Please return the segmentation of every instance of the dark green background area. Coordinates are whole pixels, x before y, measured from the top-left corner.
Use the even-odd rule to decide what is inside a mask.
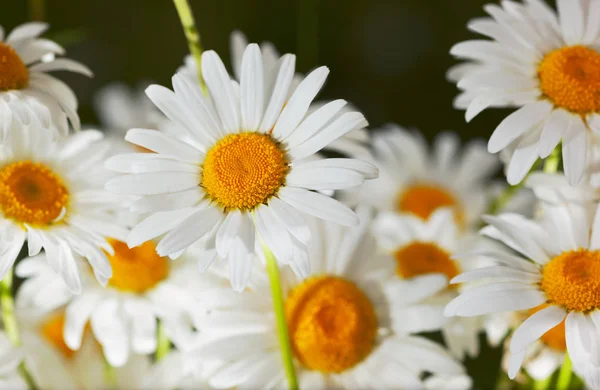
[[[191,0],[204,48],[215,49],[229,65],[229,33],[236,28],[245,32],[251,42],[272,41],[282,53],[293,52],[298,54],[297,70],[305,72],[319,65],[329,65],[331,73],[321,98],[343,98],[352,102],[363,111],[373,128],[388,122],[419,128],[430,139],[441,130],[455,130],[464,141],[476,137],[487,138],[506,112],[501,110],[484,112],[469,124],[464,122],[464,112],[453,109],[452,101],[457,92],[455,86],[445,80],[445,72],[455,61],[449,54],[450,47],[457,42],[476,37],[465,28],[468,19],[484,16],[483,5],[490,0],[247,0]],[[113,81],[123,81],[131,85],[146,80],[169,86],[171,77],[188,50],[172,1],[168,0],[46,0],[44,19],[52,25],[47,36],[55,38],[66,46],[69,57],[87,64],[95,72],[95,78],[89,79],[79,75],[61,74],[61,78],[73,87],[80,101],[80,115],[84,124],[98,123],[92,107],[94,91]],[[470,373],[475,379],[476,389],[494,389],[499,366],[500,352],[483,346],[484,351],[478,359],[468,363]],[[7,31],[28,20],[30,13],[27,0],[0,0],[0,22]]]

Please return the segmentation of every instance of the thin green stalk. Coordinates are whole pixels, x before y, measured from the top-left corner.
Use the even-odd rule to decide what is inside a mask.
[[[171,348],[171,343],[169,339],[166,334],[164,326],[160,321],[157,330],[157,348],[155,352],[155,357],[156,361],[159,361],[165,357]]]
[[[565,353],[565,358],[559,372],[557,381],[556,390],[568,390],[570,387],[572,376],[572,363],[568,353]]]
[[[535,380],[533,383],[533,390],[548,390],[552,381],[554,375],[550,375],[546,378],[541,380]]]
[[[318,6],[319,0],[303,0],[298,2],[297,48],[298,60],[301,61],[298,68],[305,70],[315,67],[318,63]]]
[[[196,26],[193,14],[189,4],[187,0],[173,0],[175,6],[177,10],[187,41],[189,50],[195,60],[197,67],[198,79],[202,90],[206,93],[206,86],[202,74],[201,67],[202,47],[200,41],[200,36]]]
[[[544,163],[543,171],[546,173],[556,173],[558,169],[560,163],[561,157],[561,145],[559,144],[546,159]]]
[[[290,390],[297,390],[298,386],[292,352],[285,312],[278,266],[274,255],[263,242],[262,245],[266,260],[266,267],[270,282],[272,296],[275,315],[276,315],[278,335],[284,369]]]
[[[29,0],[30,16],[31,20],[34,21],[44,21],[45,19],[45,0]]]

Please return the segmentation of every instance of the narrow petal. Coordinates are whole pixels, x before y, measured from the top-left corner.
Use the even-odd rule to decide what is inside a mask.
[[[300,188],[284,187],[279,191],[279,198],[285,202],[301,211],[319,218],[327,220],[346,226],[356,226],[359,222],[355,213],[346,206],[339,202],[326,196]]]

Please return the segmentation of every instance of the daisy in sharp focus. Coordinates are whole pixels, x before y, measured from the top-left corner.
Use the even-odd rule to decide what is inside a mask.
[[[370,163],[353,159],[335,158],[310,161],[311,156],[336,139],[353,130],[362,128],[368,124],[361,113],[351,112],[335,117],[345,104],[343,100],[333,101],[307,116],[310,104],[325,82],[328,72],[326,67],[317,68],[303,80],[288,101],[287,96],[294,73],[295,56],[284,55],[275,71],[276,77],[266,74],[259,45],[251,44],[246,50],[242,66],[243,72],[239,85],[231,79],[217,54],[211,50],[202,55],[203,73],[210,96],[203,96],[199,88],[183,75],[177,73],[173,78],[174,92],[161,86],[152,86],[147,89],[148,96],[169,119],[187,130],[194,143],[158,131],[133,129],[127,133],[126,140],[155,152],[115,156],[107,161],[107,167],[126,174],[108,181],[106,188],[110,191],[142,196],[140,200],[150,215],[132,230],[126,243],[131,247],[161,236],[156,248],[160,256],[176,257],[201,238],[214,237],[218,254],[230,263],[232,288],[242,292],[249,278],[258,234],[282,264],[292,263],[303,277],[310,273],[306,245],[311,237],[302,214],[309,214],[344,225],[357,225],[358,219],[354,212],[337,201],[311,190],[335,190],[359,186],[367,179],[377,177],[377,169]],[[275,82],[272,88],[265,88],[265,77],[273,77]]]
[[[471,317],[490,313],[529,310],[528,318],[513,332],[510,345],[509,377],[514,378],[521,367],[529,346],[564,322],[566,348],[573,362],[574,370],[588,381],[593,388],[600,388],[600,356],[597,347],[600,343],[599,335],[600,283],[600,214],[597,210],[590,219],[584,204],[563,202],[557,205],[546,204],[543,211],[543,219],[539,222],[527,219],[515,214],[484,217],[489,224],[482,232],[514,249],[518,254],[502,251],[488,251],[484,253],[474,253],[475,256],[484,256],[500,264],[475,270],[459,275],[453,279],[453,283],[476,283],[475,287],[466,289],[445,308],[446,316]]]
[[[13,121],[6,135],[6,141],[0,151],[0,278],[4,277],[14,263],[25,242],[27,241],[30,255],[35,255],[43,248],[48,255],[48,263],[63,279],[71,291],[78,293],[82,289],[76,257],[80,255],[87,259],[100,283],[105,283],[113,273],[105,252],[113,253],[112,248],[103,237],[112,237],[124,240],[129,232],[112,221],[112,212],[119,206],[118,197],[103,190],[107,170],[102,166],[111,145],[99,142],[103,134],[93,130],[83,131],[58,140],[53,140],[53,134],[33,120],[29,126],[22,125],[19,121]]]
[[[369,204],[381,211],[394,211],[400,213],[409,213],[426,220],[438,209],[448,207],[453,209],[456,220],[462,227],[469,227],[479,223],[480,216],[488,208],[491,198],[488,189],[492,176],[499,167],[499,161],[485,150],[485,146],[477,142],[471,142],[461,152],[458,138],[450,133],[444,133],[436,138],[431,153],[422,135],[414,131],[408,131],[396,125],[389,125],[374,135],[373,146],[375,159],[374,163],[378,166],[380,175],[378,179],[370,181],[357,191],[348,194],[348,202]]]
[[[408,281],[394,280],[386,282],[393,272],[392,261],[385,256],[377,255],[374,241],[368,234],[368,215],[361,214],[361,225],[353,229],[314,219],[310,220],[313,239],[310,247],[311,277],[303,281],[286,268],[282,269],[282,286],[287,320],[300,388],[313,389],[338,388],[423,388],[423,373],[449,377],[464,376],[464,369],[440,345],[414,334],[438,329],[443,316],[439,312],[436,318],[421,314],[431,312],[423,301],[445,288],[447,279],[438,275],[428,275]],[[277,336],[275,316],[270,298],[268,281],[263,270],[253,279],[248,291],[238,295],[228,290],[224,282],[206,291],[206,299],[202,301],[208,314],[198,326],[200,339],[196,346],[189,351],[188,360],[215,361],[219,363],[208,376],[208,383],[215,388],[285,388],[285,380]]]
[[[184,343],[187,337],[191,338],[193,318],[196,307],[196,263],[187,257],[175,262],[156,253],[154,242],[148,242],[131,249],[123,242],[109,239],[114,254],[107,256],[114,272],[106,287],[102,287],[95,281],[90,272],[83,273],[83,292],[79,295],[70,294],[67,288],[48,265],[44,255],[27,258],[20,262],[16,270],[17,274],[25,280],[19,292],[19,309],[34,308],[48,311],[65,305],[64,328],[65,345],[74,350],[80,350],[85,329],[89,328],[102,347],[107,360],[112,366],[123,367],[132,355],[154,353],[157,347],[157,320],[161,321],[169,337]]]
[[[373,222],[373,234],[380,248],[386,253],[390,255],[389,259],[395,267],[395,277],[408,280],[415,277],[436,274],[444,276],[448,281],[463,271],[476,268],[479,263],[452,257],[456,254],[483,247],[483,243],[472,235],[459,235],[460,228],[455,222],[452,210],[448,208],[442,208],[435,211],[427,221],[408,214],[382,213]],[[441,320],[440,325],[445,342],[452,353],[462,360],[467,355],[475,358],[479,352],[479,333],[482,329],[482,321],[477,318],[458,318],[447,321],[443,319],[444,306],[461,291],[460,287],[448,286],[428,301],[430,308],[427,314],[432,318],[436,317]]]
[[[508,168],[508,183],[515,184],[522,180],[538,157],[547,158],[562,139],[563,168],[572,185],[581,181],[586,169],[588,150],[600,127],[600,1],[558,0],[558,16],[543,0],[528,0],[523,3],[505,1],[500,4],[489,4],[484,7],[491,17],[476,19],[469,23],[469,29],[488,37],[492,40],[473,40],[459,43],[450,50],[453,56],[471,61],[453,70],[450,79],[459,79],[458,84],[464,95],[456,102],[459,108],[466,108],[467,122],[487,107],[519,107],[498,125],[488,142],[488,151],[495,153],[509,147],[514,149]]]
[[[14,117],[27,125],[33,117],[45,128],[52,128],[62,135],[67,134],[69,129],[67,119],[76,131],[80,129],[80,121],[77,111],[77,99],[72,90],[63,82],[51,76],[46,72],[57,71],[68,71],[80,73],[87,76],[92,76],[91,70],[76,61],[64,58],[56,58],[46,61],[44,59],[46,55],[64,54],[64,49],[53,41],[38,37],[49,28],[47,24],[38,22],[30,22],[21,25],[12,30],[5,39],[4,29],[0,26],[0,93],[0,130],[5,131]]]

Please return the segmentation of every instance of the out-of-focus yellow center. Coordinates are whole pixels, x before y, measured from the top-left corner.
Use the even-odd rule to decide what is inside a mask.
[[[564,319],[562,322],[544,334],[541,338],[542,342],[552,349],[562,352],[566,350],[565,322]],[[548,304],[543,304],[539,306],[530,310],[528,315],[532,315],[537,312],[549,306]]]
[[[19,161],[0,168],[0,207],[4,216],[20,223],[26,223],[38,227],[47,225],[60,216],[63,208],[67,207],[69,199],[69,192],[60,177],[45,165],[28,161]]]
[[[285,178],[289,170],[288,162],[284,152],[270,135],[251,132],[236,134],[230,134],[219,141],[207,152],[203,167],[201,185],[205,190],[210,199],[226,209],[251,210],[264,203],[271,197],[277,194],[278,190],[284,185]]]
[[[587,47],[578,45],[555,50],[547,54],[539,65],[538,72],[541,91],[557,106],[579,114],[584,114],[600,111],[600,53]]]
[[[69,348],[65,342],[63,334],[65,319],[64,313],[59,313],[48,318],[41,326],[41,333],[45,340],[51,344],[67,358],[71,358],[75,352]]]
[[[447,276],[449,280],[458,275],[459,269],[449,253],[435,244],[430,242],[421,242],[417,241],[409,244],[395,251],[394,254],[397,264],[396,273],[403,278],[409,278],[422,275],[436,273],[441,273]]]
[[[108,240],[114,250],[114,255],[107,255],[113,270],[113,276],[109,280],[108,284],[120,290],[138,293],[142,293],[152,288],[167,277],[169,273],[169,260],[156,254],[156,245],[151,241],[146,242],[139,246],[133,248],[129,248],[126,243],[112,239]]]
[[[551,260],[543,269],[541,288],[547,296],[549,303],[561,306],[570,311],[586,312],[600,308],[600,251],[592,251],[581,249],[580,250],[565,252]]]
[[[27,87],[29,79],[28,69],[19,56],[12,47],[4,43],[0,42],[0,91],[15,90],[22,89]]]
[[[339,373],[353,367],[367,357],[374,347],[378,327],[378,323],[373,306],[368,297],[353,283],[347,280],[332,276],[321,276],[308,279],[291,291],[285,303],[286,313],[294,354],[303,365],[309,369],[327,373]]]
[[[433,212],[440,208],[446,207],[450,207],[454,209],[457,222],[462,222],[464,217],[462,208],[455,196],[445,189],[436,185],[424,184],[415,184],[407,188],[398,195],[396,202],[396,211],[412,213],[422,219],[427,220]]]

